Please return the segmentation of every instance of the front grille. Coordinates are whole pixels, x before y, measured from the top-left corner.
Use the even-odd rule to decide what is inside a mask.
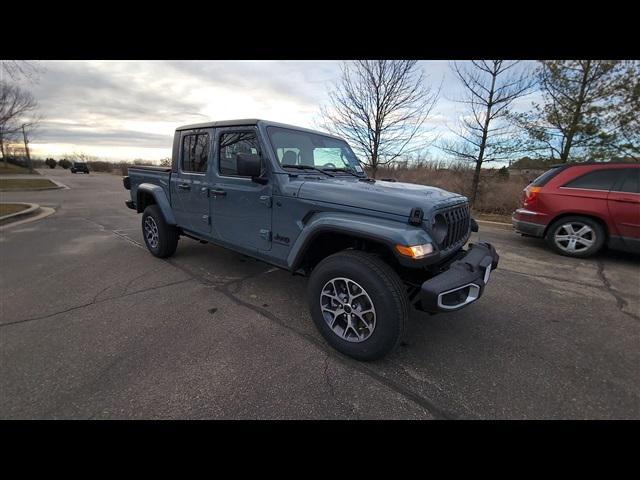
[[[447,227],[447,233],[440,245],[443,250],[451,248],[468,237],[470,229],[470,216],[469,203],[456,206],[437,212],[444,217]]]

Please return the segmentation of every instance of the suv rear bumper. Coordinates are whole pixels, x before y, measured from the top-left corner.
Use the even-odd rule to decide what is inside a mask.
[[[512,223],[515,231],[522,234],[535,237],[543,237],[546,226],[537,223],[518,220],[512,217]]]
[[[493,246],[488,243],[481,242],[477,244],[470,244],[469,249],[464,256],[452,263],[446,271],[424,282],[421,287],[419,309],[430,313],[447,312],[458,310],[472,303],[480,298],[490,277],[490,272],[498,266],[499,256]]]
[[[513,212],[512,221],[513,226],[516,232],[526,235],[536,237],[543,237],[546,226],[549,221],[549,216],[545,213],[537,211],[534,211],[523,208],[519,208]]]

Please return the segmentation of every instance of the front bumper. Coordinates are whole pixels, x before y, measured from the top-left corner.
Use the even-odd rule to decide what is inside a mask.
[[[470,244],[469,249],[465,255],[452,263],[446,271],[424,282],[421,287],[419,308],[424,311],[432,313],[453,311],[458,310],[477,300],[483,294],[484,288],[490,277],[490,272],[498,266],[499,256],[493,246],[488,243],[481,242],[477,244]]]

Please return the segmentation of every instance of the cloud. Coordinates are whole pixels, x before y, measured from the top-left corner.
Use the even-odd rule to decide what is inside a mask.
[[[168,134],[158,134],[127,130],[106,128],[104,129],[96,130],[77,124],[72,124],[56,122],[43,122],[38,129],[36,133],[36,138],[38,143],[55,143],[59,142],[70,143],[91,144],[97,146],[121,146],[125,145],[140,148],[170,148],[172,143],[172,135]]]
[[[319,107],[327,101],[331,83],[339,79],[341,62],[337,61],[42,61],[43,72],[38,83],[27,85],[40,103],[40,111],[44,119],[33,142],[58,151],[64,148],[90,149],[95,155],[107,157],[136,155],[155,160],[170,155],[171,139],[176,127],[189,123],[236,118],[264,118],[314,128],[319,118]],[[446,134],[464,112],[461,105],[451,101],[459,92],[459,87],[446,61],[424,61],[420,63],[428,82],[435,88],[442,82],[441,99],[426,124],[436,132]]]

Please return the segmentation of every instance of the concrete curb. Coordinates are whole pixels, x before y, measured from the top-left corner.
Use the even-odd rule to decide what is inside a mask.
[[[48,216],[55,213],[55,209],[47,207],[42,207],[38,206],[37,210],[33,211],[31,216],[23,219],[12,221],[9,223],[0,225],[0,232],[13,227],[32,222],[39,220]],[[17,213],[22,213],[21,211]]]
[[[16,212],[2,216],[0,216],[0,225],[11,223],[11,219],[18,218],[25,216],[29,216],[40,209],[40,205],[36,204],[21,202],[2,202],[2,203],[18,205],[24,205],[29,208]]]
[[[59,182],[58,181],[51,178],[45,177],[48,180],[54,183],[58,186],[59,189],[69,189],[72,188],[68,186]],[[54,189],[53,187],[52,189]]]

